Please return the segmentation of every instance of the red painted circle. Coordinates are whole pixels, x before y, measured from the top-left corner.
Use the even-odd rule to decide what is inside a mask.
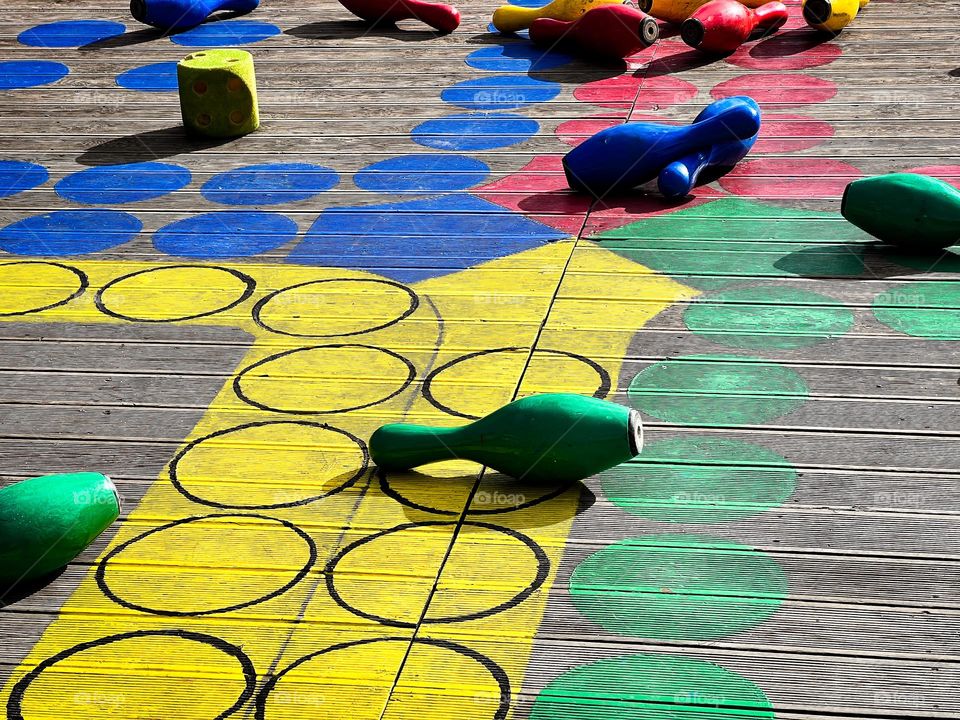
[[[725,60],[729,63],[747,69],[770,70],[799,70],[812,68],[829,64],[842,55],[842,49],[834,43],[824,42],[824,36],[807,27],[780,33],[754,44],[745,44]]]
[[[567,121],[562,123],[556,128],[555,133],[560,140],[569,145],[576,146],[589,137],[604,129],[625,123],[625,117],[615,118],[608,114],[600,115]]]
[[[824,79],[804,74],[774,73],[759,73],[739,76],[716,85],[710,93],[716,99],[739,95],[749,95],[762,106],[770,106],[774,108],[794,107],[824,102],[834,97],[837,92],[837,87],[834,83]]]
[[[732,172],[719,180],[722,188],[737,195],[763,199],[825,199],[840,198],[848,183],[863,176],[855,166],[839,161],[813,158],[765,158],[741,162]]]
[[[829,123],[810,117],[799,115],[778,115],[768,114],[763,117],[759,137],[752,151],[754,153],[778,153],[795,152],[811,148],[821,144],[834,135],[835,130]]]
[[[668,76],[661,76],[649,78],[637,77],[630,75],[622,75],[585,84],[574,90],[574,97],[579,100],[603,106],[628,109],[633,106],[636,97],[636,107],[649,109],[679,104],[689,101],[697,95],[698,89],[691,83]]]
[[[942,180],[960,189],[960,166],[956,165],[938,165],[934,166],[925,166],[901,171],[903,172],[921,174],[931,176]]]

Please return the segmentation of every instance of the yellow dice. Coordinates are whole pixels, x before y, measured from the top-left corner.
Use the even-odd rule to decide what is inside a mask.
[[[186,57],[178,63],[177,70],[179,93],[183,122],[188,132],[203,136],[220,138],[242,136],[259,128],[259,116],[257,100],[256,82],[253,59],[249,52],[236,49],[215,49],[198,51]]]

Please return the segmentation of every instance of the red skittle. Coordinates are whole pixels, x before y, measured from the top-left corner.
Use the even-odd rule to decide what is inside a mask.
[[[537,44],[551,44],[559,42],[591,55],[621,59],[653,44],[659,36],[659,27],[655,20],[635,8],[625,5],[602,5],[592,9],[574,21],[564,21],[547,18],[541,18],[534,21],[530,28],[530,39]]]
[[[417,19],[442,32],[452,32],[460,25],[460,13],[455,7],[443,4],[426,2],[419,0],[339,0],[341,4],[353,14],[372,23],[393,23],[406,19]]]
[[[695,11],[681,26],[681,36],[685,43],[703,52],[722,54],[733,52],[759,30],[771,33],[780,28],[788,19],[788,9],[782,2],[769,2],[755,9],[749,9],[735,0],[713,0]]]

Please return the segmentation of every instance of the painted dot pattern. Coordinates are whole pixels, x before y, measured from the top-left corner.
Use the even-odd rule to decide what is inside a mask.
[[[340,181],[339,175],[328,167],[304,163],[271,163],[242,167],[215,175],[202,185],[201,191],[206,200],[227,205],[272,205],[306,200],[335,187]]]
[[[515,145],[523,142],[537,133],[540,127],[537,121],[518,114],[494,113],[451,114],[444,117],[425,121],[414,128],[412,132],[413,141],[424,146],[441,150],[464,151],[486,150]]]
[[[160,62],[133,68],[117,75],[116,80],[117,85],[127,89],[148,92],[174,92],[178,91],[177,72],[177,62]]]
[[[264,22],[251,20],[222,20],[217,22],[205,23],[189,30],[171,36],[170,40],[175,44],[188,47],[230,47],[254,43],[265,40],[281,33],[281,29],[272,24]]]
[[[200,214],[176,221],[161,228],[154,233],[153,244],[160,251],[170,255],[201,259],[218,259],[256,255],[280,247],[295,238],[298,225],[291,219],[278,213],[258,211],[220,211]]]
[[[70,21],[61,21],[39,25],[22,32],[18,36],[18,42],[32,47],[51,48],[74,48],[93,43],[123,34],[126,28],[122,23],[102,20],[74,20]]]
[[[484,181],[490,170],[485,163],[463,155],[422,155],[402,156],[378,162],[361,169],[354,177],[355,184],[362,189],[382,193],[432,193],[467,189]]]
[[[71,70],[65,65],[58,62],[42,60],[13,60],[0,62],[0,91],[35,87],[52,84],[67,76]]]
[[[0,160],[0,198],[8,197],[44,184],[48,180],[49,174],[45,167],[34,163],[10,160]]]
[[[10,224],[0,230],[0,249],[19,255],[46,256],[67,256],[88,254],[115,247],[131,240],[139,234],[142,227],[141,220],[128,213],[98,209],[94,210],[62,210],[28,217]]]
[[[167,163],[145,162],[94,167],[70,175],[57,182],[54,189],[61,198],[87,205],[108,205],[129,203],[160,197],[185,187],[191,182],[191,173],[184,167]]]
[[[443,90],[440,98],[448,103],[472,110],[506,110],[520,108],[534,103],[545,102],[554,98],[560,93],[561,86],[557,83],[528,77],[507,75],[497,75],[463,81]]]

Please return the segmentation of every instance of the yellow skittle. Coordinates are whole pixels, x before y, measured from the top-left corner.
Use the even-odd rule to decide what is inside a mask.
[[[506,33],[519,31],[530,27],[534,20],[541,18],[548,18],[565,21],[574,21],[589,10],[603,5],[622,4],[622,0],[554,0],[541,8],[526,8],[513,5],[505,5],[498,8],[494,11],[492,21],[497,30]]]
[[[803,16],[808,25],[818,30],[835,34],[839,33],[856,18],[860,10],[869,3],[869,0],[804,0],[802,6]]]
[[[637,4],[641,11],[658,19],[678,24],[689,18],[694,12],[711,0],[638,0]],[[770,0],[738,0],[741,4],[751,8],[758,8]]]

